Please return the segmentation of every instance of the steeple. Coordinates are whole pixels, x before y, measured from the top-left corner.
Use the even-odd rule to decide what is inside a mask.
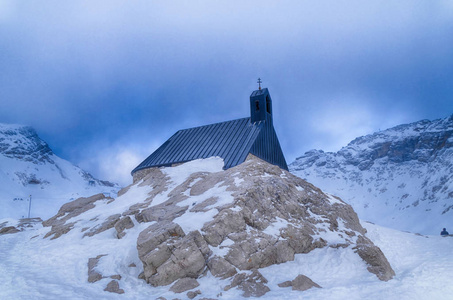
[[[250,97],[251,124],[259,121],[266,121],[272,124],[272,101],[269,92],[267,88],[262,88],[262,90],[260,86],[260,89],[253,91]]]

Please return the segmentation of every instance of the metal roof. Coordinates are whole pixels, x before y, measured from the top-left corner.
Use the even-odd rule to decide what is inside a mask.
[[[178,131],[154,152],[132,171],[132,174],[140,170],[153,167],[170,166],[174,164],[181,163],[197,159],[218,156],[224,159],[224,169],[230,168],[244,162],[251,149],[260,133],[265,126],[265,121],[256,122],[252,124],[249,117],[235,120],[207,125]]]

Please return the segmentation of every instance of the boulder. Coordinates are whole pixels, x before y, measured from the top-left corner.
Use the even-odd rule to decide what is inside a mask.
[[[114,280],[113,280],[111,281],[110,281],[104,290],[112,293],[123,294],[124,292],[124,290],[122,289],[120,289],[118,281]]]
[[[308,277],[303,275],[298,275],[295,279],[291,281],[292,290],[303,291],[307,290],[313,287],[320,288],[322,287],[320,286],[314,282]]]
[[[235,276],[231,284],[225,287],[224,290],[227,291],[232,288],[236,287],[244,292],[241,296],[248,297],[261,297],[271,290],[265,285],[268,281],[262,275],[258,270],[254,270],[249,276],[245,273],[240,273]]]
[[[383,281],[387,281],[391,279],[396,275],[382,251],[376,246],[367,238],[363,236],[359,236],[357,240],[357,246],[354,248],[358,254],[368,265],[368,271],[376,275],[379,279]]]
[[[190,299],[192,299],[196,297],[196,296],[201,294],[201,291],[199,290],[195,290],[197,291],[190,291],[187,293],[187,297]]]

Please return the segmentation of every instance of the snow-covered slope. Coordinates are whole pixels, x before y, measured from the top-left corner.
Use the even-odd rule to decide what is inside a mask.
[[[31,217],[47,218],[56,213],[60,206],[72,199],[101,192],[113,193],[118,190],[117,185],[96,179],[83,170],[67,161],[56,156],[45,142],[39,138],[35,130],[27,126],[4,124],[0,124],[0,218],[19,218],[28,216],[30,196],[32,200],[30,213]]]
[[[345,147],[335,153],[326,153],[320,150],[311,150],[295,160],[289,167],[291,172],[326,191],[338,196],[353,206],[360,218],[372,221],[384,226],[415,232],[430,234],[438,234],[443,227],[453,227],[453,115],[447,118],[431,121],[426,120],[399,126],[355,139]]]
[[[0,299],[160,299],[189,299],[188,293],[175,293],[169,290],[170,285],[152,286],[139,277],[144,268],[138,251],[137,237],[152,224],[158,225],[166,222],[146,220],[151,212],[165,218],[164,209],[183,207],[176,205],[159,205],[174,201],[175,196],[186,198],[178,203],[192,208],[173,220],[187,232],[212,219],[213,213],[236,202],[234,212],[239,212],[239,207],[250,195],[245,194],[235,201],[232,196],[232,184],[240,186],[256,179],[268,183],[265,189],[273,193],[279,185],[279,177],[285,181],[290,174],[277,175],[264,172],[261,177],[249,173],[247,168],[240,174],[234,170],[222,171],[222,164],[216,158],[184,164],[174,168],[166,168],[155,171],[164,173],[165,177],[154,177],[170,184],[162,186],[160,181],[148,179],[126,188],[116,199],[100,197],[84,210],[79,201],[68,204],[54,220],[60,226],[68,222],[66,230],[61,231],[59,237],[48,235],[50,228],[37,223],[33,227],[14,234],[0,235]],[[343,232],[345,224],[339,217],[337,228],[326,226],[329,215],[318,216],[315,208],[307,202],[304,206],[309,208],[307,217],[313,218],[319,231],[316,237],[328,240],[330,247],[316,248],[309,252],[295,254],[294,259],[277,264],[260,267],[259,272],[266,278],[265,282],[270,290],[259,299],[396,299],[401,300],[448,299],[453,292],[453,287],[448,283],[453,274],[453,262],[449,257],[453,243],[453,238],[429,237],[395,231],[371,224],[365,224],[369,236],[382,250],[397,273],[390,281],[382,281],[367,270],[367,266],[355,252],[353,245],[344,244],[345,240],[356,238],[351,231]],[[243,299],[242,291],[235,288],[224,290],[225,286],[235,280],[216,277],[208,269],[197,278],[200,285],[191,290],[202,293],[194,299]],[[251,220],[243,234],[249,234],[265,224],[270,224],[264,231],[271,236],[279,233],[287,224],[277,216],[274,220]],[[283,282],[293,279],[300,274],[304,274],[323,287],[300,291],[278,285]],[[233,245],[232,239],[241,238],[230,234],[219,247],[208,246],[215,255],[225,255]],[[126,219],[128,213],[133,223],[128,228],[105,223],[112,217]],[[114,279],[125,293],[121,295],[104,291],[105,286]],[[316,195],[317,189],[308,184],[302,188],[296,185],[291,188],[301,192],[305,190],[307,199]],[[89,262],[94,260],[98,262],[92,270],[99,275],[96,281],[88,282],[90,271]],[[324,202],[323,209],[344,206],[340,200],[328,197],[333,203]],[[213,180],[222,174],[230,174],[231,183]],[[159,207],[148,212],[143,206],[151,200]],[[256,239],[257,243],[265,246],[264,239]],[[158,237],[166,244],[162,231]],[[237,270],[249,275],[253,271]],[[210,189],[202,188],[203,181]],[[175,252],[170,240],[170,251]],[[179,260],[176,254],[170,260]],[[184,267],[189,269],[188,258]],[[244,238],[244,243],[254,239]],[[118,232],[125,233],[118,239]],[[261,215],[258,209],[253,215]],[[197,253],[192,248],[188,253]],[[275,204],[282,199],[276,197]],[[154,250],[164,249],[162,245]]]

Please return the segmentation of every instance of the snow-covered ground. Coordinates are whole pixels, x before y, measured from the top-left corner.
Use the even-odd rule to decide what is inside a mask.
[[[83,237],[84,233],[81,229],[98,218],[101,223],[103,218],[128,208],[134,200],[145,199],[151,187],[135,185],[113,202],[99,200],[95,209],[89,210],[76,217],[77,221],[73,230],[56,239],[42,238],[50,230],[39,223],[22,232],[0,236],[0,299],[155,299],[159,297],[186,299],[186,293],[176,294],[169,291],[169,287],[153,287],[138,278],[143,269],[137,250],[137,237],[150,223],[139,223],[133,220],[135,226],[129,229],[123,239],[118,239],[114,227],[92,237]],[[369,223],[361,222],[368,231],[367,235],[385,254],[396,273],[395,277],[387,282],[380,281],[376,276],[366,270],[366,265],[351,247],[334,249],[330,248],[317,249],[307,254],[297,254],[295,260],[277,265],[273,265],[259,270],[269,281],[267,285],[271,290],[260,299],[395,299],[400,300],[453,299],[453,285],[449,284],[453,276],[453,261],[450,256],[453,248],[453,237],[425,236],[390,229]],[[222,290],[230,281],[216,278],[209,273],[198,280],[202,294],[196,298],[231,299],[241,299],[242,291],[236,289]],[[185,180],[188,174],[199,171],[213,172],[221,170],[220,160],[208,159],[202,163],[192,162],[173,168],[166,168],[162,171],[171,177],[175,185]],[[88,260],[104,253],[95,269],[104,276],[121,275],[120,286],[126,294],[120,295],[103,291],[111,278],[106,278],[94,283],[88,283]],[[294,291],[290,288],[280,288],[277,284],[293,279],[301,273],[320,285],[322,289],[314,288],[304,292]],[[190,227],[199,226],[200,222],[204,223],[204,216],[193,217]],[[228,201],[230,194],[226,192],[221,197]],[[181,226],[185,227],[188,220],[181,220]],[[16,225],[15,219],[9,219],[10,225]]]
[[[113,229],[105,232],[92,239],[87,238],[74,240],[74,235],[64,236],[52,241],[42,238],[42,234],[49,230],[37,224],[33,229],[15,234],[0,236],[0,299],[154,299],[160,297],[185,299],[185,294],[175,294],[168,291],[168,287],[154,288],[137,278],[141,265],[135,249],[136,235],[129,232],[123,240],[117,240],[113,235]],[[387,282],[380,281],[365,269],[359,257],[352,253],[353,249],[319,249],[308,254],[297,254],[295,261],[260,269],[263,275],[268,278],[271,291],[261,299],[394,299],[400,300],[453,299],[453,286],[450,281],[453,276],[453,261],[450,256],[453,246],[453,237],[422,236],[389,229],[368,223],[363,223],[368,231],[368,235],[384,252],[396,273],[395,278]],[[101,260],[98,269],[102,274],[111,275],[118,274],[122,276],[120,286],[125,292],[124,296],[102,291],[110,279],[103,279],[95,283],[87,283],[87,260],[100,253],[111,253]],[[198,280],[204,288],[200,297],[209,297],[221,299],[241,299],[241,293],[234,289],[217,296],[219,287],[226,283],[211,276],[207,276]],[[276,285],[282,281],[292,279],[300,273],[307,275],[320,285],[322,289],[313,288],[304,292],[293,291],[289,288],[280,288]],[[126,261],[136,263],[137,267],[122,267]],[[131,229],[138,232],[150,224],[145,224]]]

